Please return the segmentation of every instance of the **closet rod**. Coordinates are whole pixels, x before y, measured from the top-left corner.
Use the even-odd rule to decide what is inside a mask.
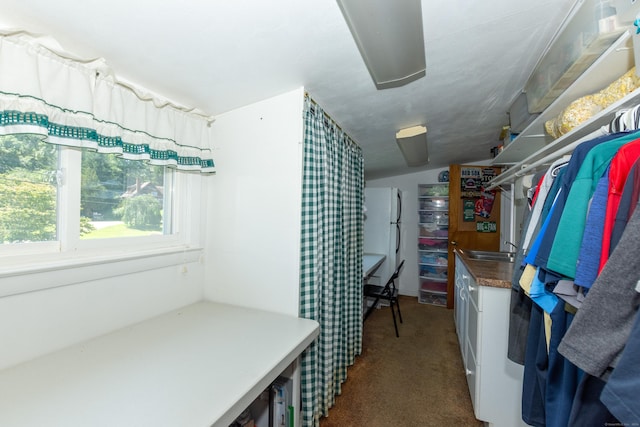
[[[534,172],[541,166],[547,165],[566,154],[572,152],[579,144],[594,138],[593,134],[589,134],[557,150],[530,164],[522,163],[520,164],[520,169],[516,169],[517,165],[509,169],[492,180],[487,188],[489,190],[499,187],[501,184],[514,181],[518,178],[530,172]]]

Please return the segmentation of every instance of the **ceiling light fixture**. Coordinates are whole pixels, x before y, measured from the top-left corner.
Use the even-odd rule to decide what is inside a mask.
[[[384,89],[402,86],[425,76],[426,65],[421,5],[421,0],[404,0],[400,2],[387,0],[336,0],[354,38],[360,52],[377,88]]]
[[[429,160],[426,134],[428,129],[424,126],[413,126],[415,127],[406,128],[401,130],[396,133],[396,141],[403,155],[408,166],[413,167],[428,165]]]

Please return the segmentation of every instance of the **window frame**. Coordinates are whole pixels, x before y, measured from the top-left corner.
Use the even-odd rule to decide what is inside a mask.
[[[200,191],[202,183],[201,174],[172,170],[171,211],[170,217],[172,234],[101,239],[80,239],[80,205],[82,149],[59,145],[58,219],[57,240],[53,241],[0,245],[0,297],[20,293],[94,280],[163,267],[199,261],[203,251],[199,236],[201,203]]]

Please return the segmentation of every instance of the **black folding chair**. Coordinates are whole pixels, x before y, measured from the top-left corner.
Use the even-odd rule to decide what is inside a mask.
[[[398,290],[395,283],[398,278],[404,263],[404,260],[402,260],[392,275],[384,286],[369,284],[365,284],[363,292],[365,298],[371,298],[375,300],[366,312],[364,318],[365,321],[376,307],[378,303],[382,300],[388,301],[390,306],[394,324],[396,336],[399,337],[394,305],[397,307],[398,315],[401,324],[403,322],[398,301]]]

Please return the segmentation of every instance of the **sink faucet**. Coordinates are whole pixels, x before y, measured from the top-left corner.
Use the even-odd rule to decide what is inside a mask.
[[[514,251],[518,252],[518,246],[513,243],[509,241],[505,241],[504,243],[511,246],[512,248],[513,246]]]

